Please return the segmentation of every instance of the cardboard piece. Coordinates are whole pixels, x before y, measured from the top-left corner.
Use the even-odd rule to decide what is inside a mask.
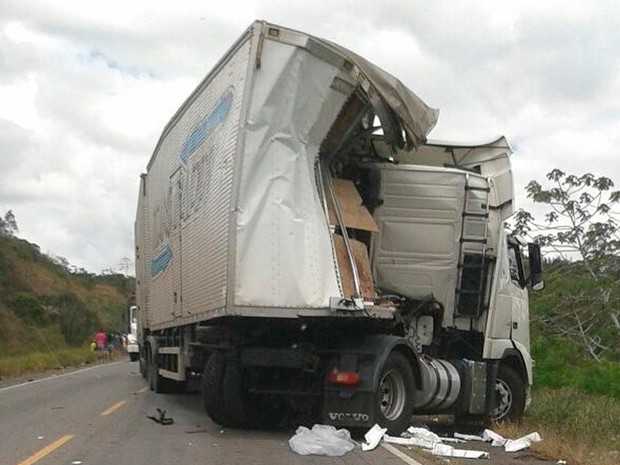
[[[333,183],[334,191],[345,227],[374,232],[378,232],[378,228],[372,216],[362,202],[362,200],[353,182],[349,180],[341,179],[333,179]],[[330,224],[337,224],[337,219],[330,201],[329,204],[329,218]]]
[[[360,279],[360,285],[362,296],[366,298],[375,298],[377,295],[375,291],[368,252],[366,246],[361,242],[350,238],[349,240]],[[352,273],[343,237],[335,233],[332,237],[336,254],[339,271],[344,297],[349,298],[354,294],[355,287]]]

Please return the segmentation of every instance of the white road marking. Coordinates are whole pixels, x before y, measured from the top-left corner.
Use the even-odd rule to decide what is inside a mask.
[[[409,465],[424,465],[417,460],[401,451],[394,446],[388,443],[382,442],[380,445],[394,455],[398,457],[402,460]]]

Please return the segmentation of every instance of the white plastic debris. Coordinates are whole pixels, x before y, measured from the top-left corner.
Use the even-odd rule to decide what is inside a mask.
[[[462,444],[468,442],[462,439],[446,437],[442,437],[441,439],[443,443],[458,443]]]
[[[362,450],[367,451],[374,450],[378,445],[381,440],[384,436],[387,431],[387,428],[382,428],[380,425],[376,424],[364,435],[365,442],[362,445]]]
[[[316,455],[341,456],[352,450],[357,445],[351,438],[349,431],[345,429],[337,429],[330,425],[325,425],[315,424],[311,430],[301,425],[296,431],[295,435],[289,439],[289,445],[293,451],[301,455]]]
[[[405,446],[413,446],[428,449],[432,449],[436,444],[441,443],[442,439],[434,433],[424,428],[417,428],[411,427],[399,437],[395,437],[387,435],[384,436],[384,440],[389,443],[399,444]]]
[[[429,451],[433,455],[445,457],[466,458],[489,458],[489,454],[484,451],[469,450],[457,449],[449,445],[443,443],[444,439],[440,437],[436,434],[424,428],[417,428],[411,427],[400,437],[393,437],[386,434],[383,439],[387,442],[407,446],[414,446],[423,448]]]
[[[462,439],[479,441],[490,442],[493,447],[501,447],[503,446],[506,452],[514,452],[522,450],[528,447],[533,443],[542,441],[539,433],[534,432],[515,440],[505,438],[489,429],[485,429],[481,437],[477,436],[469,435],[458,433],[454,433],[454,437]]]
[[[542,440],[538,432],[534,432],[515,440],[507,440],[504,446],[506,452],[514,452],[522,450],[529,447],[533,443],[539,442]]]
[[[453,436],[455,437],[453,438],[461,439],[467,441],[476,441],[485,442],[485,441],[484,437],[475,435],[465,434],[455,432]]]
[[[487,451],[458,449],[445,443],[451,442],[454,443],[461,443],[467,441],[477,441],[490,443],[494,447],[504,447],[506,452],[514,452],[519,451],[528,447],[533,443],[541,441],[540,433],[534,432],[515,440],[507,439],[489,429],[485,429],[481,436],[457,433],[454,433],[454,438],[443,438],[425,428],[415,427],[411,427],[399,437],[395,437],[384,434],[382,439],[386,442],[406,446],[413,446],[425,449],[434,455],[444,457],[479,459],[487,459],[491,457]]]
[[[442,438],[428,429],[419,427],[409,427],[404,435],[416,438],[421,441],[425,441],[431,444],[431,447],[436,444],[442,442]]]
[[[490,458],[490,454],[485,451],[458,449],[443,443],[440,443],[435,445],[431,452],[434,456],[449,457],[459,458],[482,459],[486,459]]]
[[[487,429],[483,432],[483,439],[487,442],[491,442],[492,447],[502,447],[508,441],[500,435],[491,430]]]

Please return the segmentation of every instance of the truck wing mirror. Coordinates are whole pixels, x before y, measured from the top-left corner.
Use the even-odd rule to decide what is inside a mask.
[[[528,246],[529,263],[530,273],[529,281],[531,286],[534,291],[539,291],[544,289],[544,285],[542,265],[542,261],[540,245],[535,243],[529,243]]]

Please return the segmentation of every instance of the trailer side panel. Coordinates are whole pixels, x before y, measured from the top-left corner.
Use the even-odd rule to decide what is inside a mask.
[[[234,160],[239,139],[240,118],[252,42],[250,34],[221,66],[217,72],[202,83],[170,124],[151,161],[147,178],[149,242],[146,253],[147,259],[146,279],[151,282],[147,288],[150,293],[149,319],[151,329],[160,329],[206,318],[215,312],[225,309],[228,282],[229,226],[231,208]]]

